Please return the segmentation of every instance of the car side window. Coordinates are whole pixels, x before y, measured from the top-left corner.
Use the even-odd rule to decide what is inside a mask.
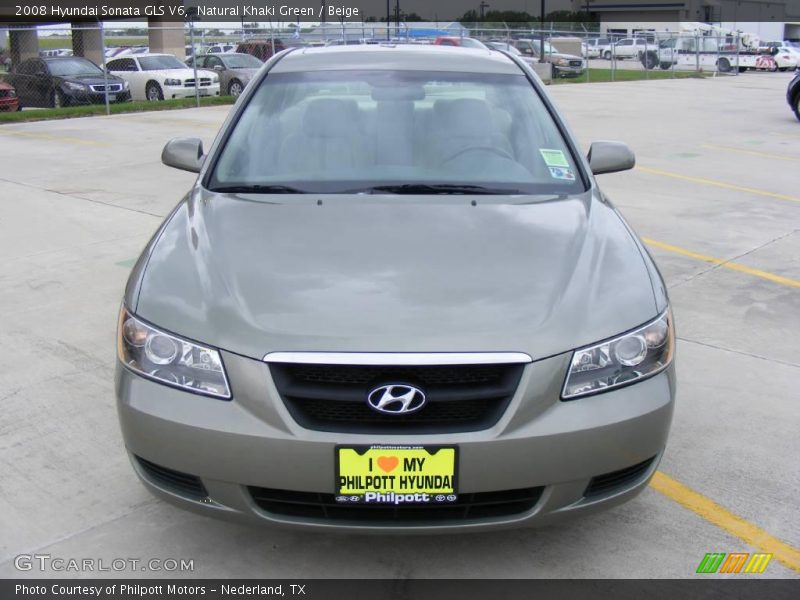
[[[123,71],[138,71],[136,63],[133,59],[128,58],[124,59],[119,59],[108,64],[108,70]]]
[[[222,63],[220,59],[218,57],[214,56],[212,57],[208,57],[206,61],[206,65],[205,66],[212,69],[218,67],[222,67]]]

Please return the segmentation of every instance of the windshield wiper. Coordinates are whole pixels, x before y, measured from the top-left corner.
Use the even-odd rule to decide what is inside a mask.
[[[255,184],[251,185],[222,186],[209,189],[213,192],[224,193],[240,193],[263,194],[302,194],[309,193],[304,190],[284,185],[266,185]]]
[[[445,184],[399,184],[397,185],[385,185],[372,187],[365,191],[376,193],[411,194],[465,194],[488,195],[513,195],[522,193],[518,190],[509,188],[493,188],[477,185]]]

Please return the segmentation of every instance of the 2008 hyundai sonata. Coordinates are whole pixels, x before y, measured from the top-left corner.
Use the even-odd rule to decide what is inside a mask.
[[[364,46],[286,51],[271,59],[243,94],[206,155],[199,140],[183,138],[168,143],[161,158],[166,165],[200,173],[195,185],[153,236],[130,276],[119,320],[116,389],[122,433],[136,472],[152,493],[210,515],[309,528],[399,532],[461,531],[533,525],[616,505],[635,496],[648,483],[664,451],[675,401],[674,332],[665,286],[649,254],[597,186],[593,175],[632,168],[635,158],[623,143],[595,142],[585,159],[535,74],[515,56],[494,51],[415,46]]]

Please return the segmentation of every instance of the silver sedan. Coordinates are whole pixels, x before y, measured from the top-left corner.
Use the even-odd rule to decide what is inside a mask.
[[[219,53],[199,55],[186,60],[187,65],[192,66],[195,60],[198,68],[216,71],[220,79],[220,93],[238,97],[263,64],[261,60],[251,55],[242,53]]]
[[[423,46],[362,45],[285,51],[272,58],[247,87],[207,154],[197,138],[171,140],[162,153],[164,164],[199,174],[195,184],[154,235],[131,273],[119,314],[116,394],[124,442],[137,475],[154,494],[183,507],[217,517],[324,531],[449,532],[532,526],[617,505],[641,493],[658,466],[667,442],[675,400],[675,334],[665,286],[644,246],[598,186],[595,175],[631,169],[634,154],[621,142],[595,142],[585,157],[530,67],[517,56],[488,50]]]

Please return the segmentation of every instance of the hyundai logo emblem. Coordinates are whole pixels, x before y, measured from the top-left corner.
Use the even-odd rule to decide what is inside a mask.
[[[426,397],[423,391],[416,387],[405,384],[390,384],[377,387],[370,391],[367,397],[367,403],[373,409],[379,412],[392,415],[402,415],[415,412],[423,408],[426,402]]]

